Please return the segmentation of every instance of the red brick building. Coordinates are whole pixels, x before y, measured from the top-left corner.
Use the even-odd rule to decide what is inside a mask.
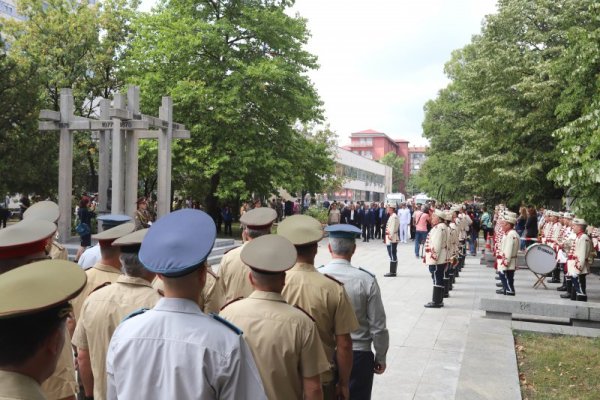
[[[409,151],[408,141],[399,139],[391,139],[387,134],[370,129],[353,133],[350,135],[351,141],[349,148],[352,152],[373,160],[380,160],[386,154],[392,151],[404,159],[404,181],[406,182],[410,174]],[[391,190],[405,193],[405,185],[404,183],[398,188],[394,188]]]

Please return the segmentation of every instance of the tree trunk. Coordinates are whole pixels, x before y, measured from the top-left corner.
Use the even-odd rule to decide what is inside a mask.
[[[210,185],[209,190],[205,198],[206,212],[214,219],[216,219],[217,210],[218,206],[218,200],[215,194],[218,188],[220,181],[220,175],[221,174],[217,173],[210,177]]]

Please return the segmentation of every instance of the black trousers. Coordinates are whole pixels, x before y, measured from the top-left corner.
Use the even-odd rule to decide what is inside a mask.
[[[350,395],[350,400],[370,400],[374,375],[374,369],[375,365],[374,354],[370,351],[353,351],[353,365],[351,374],[349,387]]]
[[[392,262],[397,262],[397,247],[398,243],[397,242],[395,243],[388,243],[387,246],[388,255],[389,255],[391,263]]]
[[[381,222],[376,222],[374,229],[374,238],[377,239],[381,239],[382,237],[382,235]]]
[[[362,226],[362,236],[364,240],[369,240],[367,239],[372,238],[372,225],[364,224]]]
[[[444,286],[443,282],[446,264],[439,264],[437,265],[429,265],[429,270],[431,274],[433,283],[433,287],[434,286],[444,287]]]

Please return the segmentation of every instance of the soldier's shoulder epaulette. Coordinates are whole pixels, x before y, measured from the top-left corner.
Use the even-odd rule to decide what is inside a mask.
[[[134,317],[142,314],[149,310],[149,308],[141,308],[139,309],[134,311],[129,314],[123,318],[122,322]]]
[[[322,274],[326,277],[332,280],[338,284],[342,286],[344,286],[344,284],[343,283],[332,276],[328,274],[324,273],[326,274]]]
[[[98,290],[110,285],[111,285],[111,282],[105,282],[100,285],[94,288],[90,293],[91,294],[97,291]]]
[[[245,297],[241,296],[231,300],[223,305],[220,309],[220,311],[224,310],[225,308],[231,304],[244,298]]]
[[[316,267],[316,269],[320,269],[324,267],[326,265],[320,265],[322,266]]]
[[[243,331],[233,324],[225,319],[214,313],[210,313],[209,315],[215,320],[221,323],[236,333],[236,334],[241,335],[243,334]]]
[[[374,274],[371,272],[366,270],[361,267],[358,268],[358,269],[366,273],[372,277],[374,278],[376,277],[375,274]]]
[[[86,271],[91,270],[93,267],[93,265],[91,265],[83,268],[85,272]]]
[[[294,308],[298,309],[300,311],[310,318],[313,322],[317,322],[316,321],[309,313],[299,306],[298,305],[294,305]]]

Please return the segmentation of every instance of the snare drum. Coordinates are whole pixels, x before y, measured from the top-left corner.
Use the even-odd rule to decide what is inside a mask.
[[[553,248],[545,244],[536,243],[531,245],[526,249],[525,260],[530,270],[538,274],[546,274],[552,272],[556,265],[556,253]]]

